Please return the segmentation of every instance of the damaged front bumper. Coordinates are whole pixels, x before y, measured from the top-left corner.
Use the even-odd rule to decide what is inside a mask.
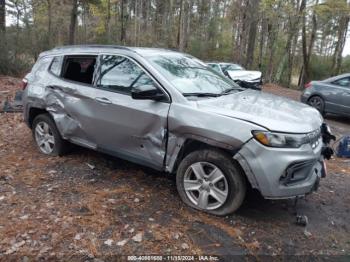
[[[258,79],[250,81],[240,80],[234,80],[237,84],[244,88],[252,89],[257,90],[262,90],[262,86],[263,84],[262,79]]]
[[[260,191],[264,198],[271,199],[278,199],[291,198],[305,195],[317,189],[321,178],[326,176],[326,167],[324,159],[328,157],[323,156],[330,149],[323,143],[319,143],[317,147],[312,148],[310,144],[305,144],[297,149],[281,148],[265,147],[254,139],[250,139],[234,157],[239,162],[252,186]]]

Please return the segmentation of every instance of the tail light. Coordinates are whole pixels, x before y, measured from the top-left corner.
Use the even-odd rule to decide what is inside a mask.
[[[22,82],[22,91],[23,89],[24,91],[27,86],[28,85],[28,81],[25,79],[23,79]]]
[[[308,83],[307,83],[303,86],[306,88],[310,88],[312,85],[312,83],[310,82]]]

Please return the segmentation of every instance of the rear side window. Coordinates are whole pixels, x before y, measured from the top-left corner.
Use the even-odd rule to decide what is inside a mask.
[[[72,81],[88,84],[92,85],[93,81],[93,77],[95,69],[96,61],[96,56],[86,55],[88,56],[82,56],[78,55],[80,56],[66,56],[64,59],[61,76],[65,79]]]
[[[136,63],[129,59],[125,57],[112,55],[103,55],[101,58],[100,75],[96,85],[100,88],[105,89],[119,93],[130,94],[132,88],[142,85],[151,85],[156,86],[153,81]]]
[[[63,57],[61,56],[57,56],[53,58],[51,65],[49,71],[50,69],[50,72],[57,76],[60,76],[61,72]]]
[[[337,80],[333,82],[336,85],[346,87],[350,87],[350,77],[344,77],[346,78],[342,78]]]

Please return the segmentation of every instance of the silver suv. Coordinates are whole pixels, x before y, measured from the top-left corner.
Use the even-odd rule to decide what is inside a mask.
[[[217,215],[225,215],[233,212],[241,206],[248,186],[258,189],[265,198],[276,199],[296,197],[313,191],[326,171],[322,152],[328,152],[325,145],[327,130],[318,111],[306,105],[266,93],[243,89],[230,80],[212,70],[203,62],[189,55],[164,49],[132,48],[113,46],[66,46],[42,53],[31,71],[24,79],[26,86],[24,93],[24,118],[31,129],[37,145],[42,153],[54,156],[64,154],[68,142],[103,152],[162,171],[176,174],[177,189],[182,200],[191,207]]]

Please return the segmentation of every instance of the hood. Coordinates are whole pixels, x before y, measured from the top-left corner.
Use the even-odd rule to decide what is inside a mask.
[[[260,71],[256,71],[240,70],[233,70],[231,71],[227,71],[232,80],[238,80],[249,81],[253,80],[260,79],[262,74]]]
[[[252,122],[265,128],[271,131],[294,133],[307,133],[315,130],[320,127],[323,122],[323,118],[317,110],[307,105],[282,97],[270,94],[252,90],[246,90],[244,91],[215,98],[206,99],[197,101],[197,105],[199,109],[208,111],[219,114]]]

